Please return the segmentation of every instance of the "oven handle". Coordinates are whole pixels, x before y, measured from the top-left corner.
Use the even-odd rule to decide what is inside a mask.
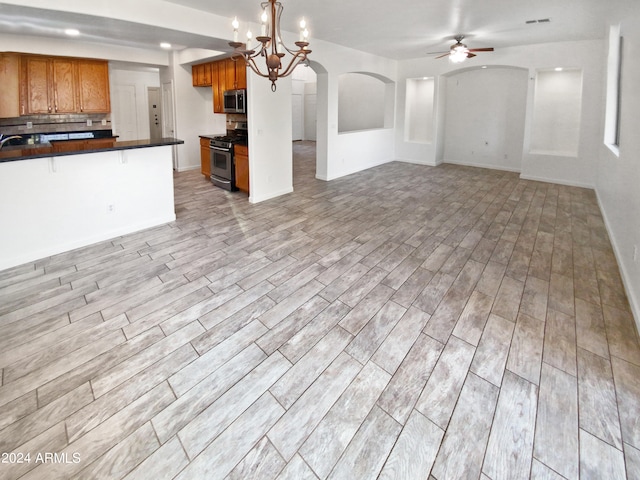
[[[214,179],[220,183],[231,184],[231,181],[229,180],[227,180],[217,176],[212,175],[211,174],[210,179]]]
[[[217,147],[213,147],[209,146],[210,150],[218,151],[223,152],[231,152],[231,150],[230,148],[228,149]]]

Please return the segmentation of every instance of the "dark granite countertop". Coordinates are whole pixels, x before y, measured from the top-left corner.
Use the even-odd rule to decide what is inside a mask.
[[[171,145],[183,144],[185,141],[170,137],[155,139],[148,139],[128,141],[117,141],[114,136],[114,142],[108,146],[100,148],[84,148],[79,145],[76,150],[54,152],[54,147],[53,143],[62,143],[66,141],[30,145],[6,146],[0,150],[0,163],[13,161],[62,156],[91,153],[132,149]]]

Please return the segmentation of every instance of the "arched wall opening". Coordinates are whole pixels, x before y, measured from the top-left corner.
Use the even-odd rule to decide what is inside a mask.
[[[308,60],[306,65],[298,65],[292,76],[293,84],[292,114],[294,118],[292,123],[294,128],[293,140],[306,140],[316,142],[315,155],[315,163],[316,177],[322,178],[326,177],[328,157],[328,108],[329,104],[328,81],[328,73],[325,67],[316,61]],[[297,114],[300,125],[295,125]],[[295,110],[301,110],[301,114]],[[299,131],[295,132],[297,127]]]
[[[391,80],[384,76],[368,72],[352,72],[341,74],[338,79],[338,133],[387,128],[393,128],[394,123],[395,83]]]

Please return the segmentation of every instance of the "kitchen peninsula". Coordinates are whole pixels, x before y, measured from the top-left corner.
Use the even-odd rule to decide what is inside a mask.
[[[4,233],[0,237],[0,270],[175,220],[173,184],[172,147],[184,141],[172,138],[163,138],[153,140],[119,141],[115,139],[107,144],[89,146],[80,144],[74,150],[58,151],[49,144],[4,147],[0,152],[0,224]]]

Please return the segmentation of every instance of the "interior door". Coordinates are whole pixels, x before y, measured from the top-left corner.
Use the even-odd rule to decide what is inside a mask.
[[[112,116],[113,122],[114,132],[119,136],[119,140],[129,141],[130,140],[136,140],[140,138],[138,130],[138,119],[136,95],[136,89],[135,85],[116,85],[114,88],[114,108]]]
[[[148,112],[150,135],[150,139],[158,139],[163,137],[163,125],[162,114],[160,88],[158,87],[147,87],[148,105]]]

